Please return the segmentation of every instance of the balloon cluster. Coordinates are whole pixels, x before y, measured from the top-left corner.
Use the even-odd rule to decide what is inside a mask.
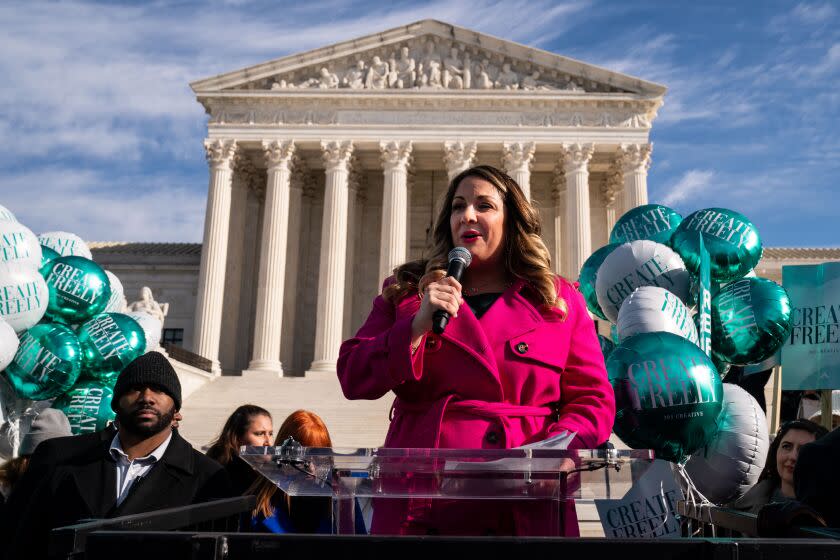
[[[0,373],[0,439],[11,433],[19,441],[22,417],[50,405],[63,411],[70,421],[72,430],[76,434],[102,429],[114,418],[110,405],[113,385],[119,372],[134,359],[158,344],[161,326],[155,318],[141,313],[124,313],[125,301],[122,284],[116,276],[93,261],[90,249],[78,236],[64,232],[50,232],[37,236],[17,220],[12,212],[0,205]],[[0,440],[0,456],[15,452],[14,446]]]
[[[721,374],[733,364],[757,363],[776,353],[791,330],[791,308],[787,292],[775,282],[752,274],[762,254],[762,242],[753,224],[742,214],[722,208],[701,209],[684,218],[671,209],[654,203],[628,210],[617,222],[610,235],[609,244],[595,251],[581,268],[579,282],[589,310],[596,316],[611,322],[617,337],[615,345],[605,337],[600,338],[609,376],[616,395],[615,433],[632,448],[652,448],[659,457],[686,466],[698,489],[721,501],[733,499],[755,482],[766,457],[766,421],[762,410],[748,393],[722,383]],[[709,280],[707,306],[697,299],[703,292],[704,276]],[[702,339],[710,329],[711,353]]]

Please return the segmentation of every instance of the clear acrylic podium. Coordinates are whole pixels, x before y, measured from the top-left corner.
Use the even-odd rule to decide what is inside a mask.
[[[489,505],[511,501],[540,508],[541,516],[548,512],[546,537],[561,534],[567,502],[573,500],[592,503],[594,499],[620,499],[653,462],[654,456],[651,450],[555,450],[515,449],[499,450],[363,448],[358,449],[302,447],[294,441],[277,447],[242,447],[239,455],[259,473],[270,480],[290,496],[319,496],[332,498],[333,534],[351,534],[355,532],[356,499],[372,498],[375,518],[377,504],[395,503],[388,500],[427,499],[431,504],[436,500],[469,500]]]

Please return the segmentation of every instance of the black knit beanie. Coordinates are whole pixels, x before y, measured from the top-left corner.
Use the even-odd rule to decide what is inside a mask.
[[[181,409],[181,386],[175,370],[166,358],[160,352],[149,352],[131,361],[120,374],[114,387],[111,407],[116,413],[120,397],[134,387],[140,385],[145,385],[157,387],[170,396],[174,400],[176,411]]]

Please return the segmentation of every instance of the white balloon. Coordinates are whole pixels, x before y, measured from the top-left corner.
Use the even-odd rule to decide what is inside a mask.
[[[103,312],[114,312],[119,313],[123,312],[125,304],[124,289],[118,277],[108,270],[104,270],[108,278],[111,289],[111,296]]]
[[[738,498],[758,482],[758,478],[766,463],[769,445],[769,440],[766,416],[757,401],[741,387],[730,383],[723,383],[723,405],[719,419],[719,430],[706,447],[702,448],[690,457],[686,465],[687,472],[697,489],[711,501],[717,504],[727,503]]]
[[[125,314],[137,321],[140,325],[144,332],[146,340],[146,353],[159,347],[161,338],[162,324],[158,319],[147,313],[143,312],[130,312]]]
[[[16,333],[20,333],[30,328],[39,322],[46,312],[49,299],[49,293],[47,285],[37,268],[16,264],[0,263],[0,316],[13,328]]]
[[[80,256],[92,260],[92,254],[86,243],[77,235],[66,232],[56,231],[43,233],[38,236],[39,243],[56,251],[62,256]]]
[[[596,282],[596,293],[599,305],[607,318],[613,322],[617,321],[619,309],[626,298],[637,288],[643,286],[657,286],[667,289],[685,303],[689,300],[690,281],[688,272],[683,261],[678,254],[665,245],[648,240],[637,240],[619,246],[608,255],[597,271]]]
[[[42,251],[36,235],[25,226],[15,221],[0,221],[0,262],[23,265],[38,270],[41,265]]]
[[[698,336],[695,324],[688,308],[673,294],[666,289],[655,286],[643,286],[638,288],[624,301],[619,310],[617,322],[617,330],[620,342],[638,333],[659,332],[669,332],[685,338],[694,344],[698,344]]]
[[[14,330],[4,319],[0,318],[0,371],[3,371],[11,362],[17,352],[19,345],[19,340]]]
[[[0,205],[0,221],[6,221],[17,222],[17,219],[11,211],[4,207],[5,206]]]

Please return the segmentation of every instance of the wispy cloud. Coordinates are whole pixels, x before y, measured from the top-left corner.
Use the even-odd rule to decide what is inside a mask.
[[[100,172],[88,170],[71,170],[53,167],[24,172],[4,178],[2,204],[13,212],[19,221],[37,233],[50,230],[70,231],[88,240],[149,241],[171,241],[200,242],[204,216],[205,194],[201,190],[180,184],[173,178],[154,175],[111,177]]]
[[[651,197],[685,208],[716,204],[739,206],[791,239],[806,239],[799,224],[817,229],[819,222],[808,215],[840,218],[840,205],[831,189],[840,173],[840,144],[833,125],[840,120],[840,95],[834,86],[840,72],[840,27],[836,2],[805,2],[756,10],[725,2],[681,7],[583,0],[428,0],[399,0],[385,4],[359,0],[330,0],[283,5],[281,10],[269,0],[157,1],[149,3],[103,3],[72,0],[48,3],[0,3],[0,74],[8,78],[0,96],[0,141],[0,203],[10,206],[36,229],[72,229],[89,239],[200,241],[207,173],[200,142],[206,133],[206,119],[188,86],[191,81],[420,20],[432,18],[541,48],[669,86],[669,91],[651,134],[657,145],[651,176]]]
[[[710,170],[699,170],[693,169],[688,171],[673,185],[666,190],[666,194],[662,201],[663,204],[669,206],[686,201],[692,195],[710,185],[715,176],[715,172]]]

